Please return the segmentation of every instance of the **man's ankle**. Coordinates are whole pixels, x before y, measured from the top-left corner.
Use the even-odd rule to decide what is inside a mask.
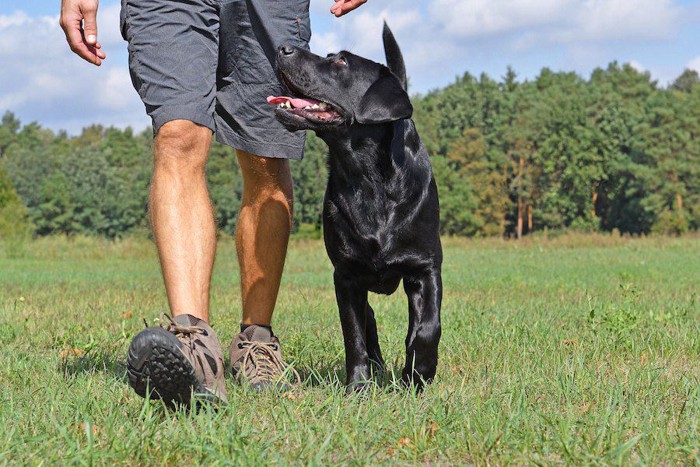
[[[209,313],[193,312],[173,312],[172,315],[173,318],[177,316],[186,315],[203,321],[208,324],[209,324]]]
[[[248,324],[246,324],[240,323],[240,332],[244,332],[250,327],[254,326],[261,327],[266,329],[274,336],[271,325]]]

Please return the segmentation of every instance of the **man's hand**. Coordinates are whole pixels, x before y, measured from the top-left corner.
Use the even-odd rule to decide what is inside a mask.
[[[60,19],[60,24],[66,36],[66,39],[72,51],[85,60],[99,67],[106,57],[105,53],[101,50],[101,45],[97,40],[97,26],[96,17],[98,6],[98,0],[62,0]]]
[[[330,11],[337,17],[339,17],[355,9],[364,4],[368,0],[334,0],[335,2]]]

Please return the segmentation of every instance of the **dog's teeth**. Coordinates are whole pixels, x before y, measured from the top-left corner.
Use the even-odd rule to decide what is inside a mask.
[[[322,110],[326,110],[326,109],[328,106],[329,105],[325,102],[323,102],[319,104],[318,107],[319,108]]]
[[[314,104],[310,107],[313,109],[318,109],[321,107],[317,104]]]
[[[309,106],[305,106],[304,108],[305,110],[309,110],[313,107]]]
[[[284,103],[285,107],[290,108],[291,108],[291,103],[288,101],[287,101]]]

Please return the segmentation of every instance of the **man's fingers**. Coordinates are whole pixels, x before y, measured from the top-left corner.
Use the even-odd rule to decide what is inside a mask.
[[[101,59],[107,58],[106,57],[105,53],[101,50],[101,44],[98,42],[96,42],[95,45],[86,44],[87,49],[94,55],[98,55],[96,56]],[[83,42],[86,43],[85,36],[83,33]]]
[[[98,47],[93,47],[95,48],[91,48],[91,51],[95,53],[100,60],[101,58],[101,60],[106,58],[106,55],[104,51],[100,50],[100,48]]]
[[[67,40],[72,51],[85,60],[98,66],[102,64],[101,60],[105,58],[104,52],[86,44],[83,38],[82,32],[79,28],[78,23],[65,29]]]
[[[83,30],[85,39],[87,44],[94,46],[97,42],[97,23],[96,18],[97,10],[91,6],[83,9],[82,11],[83,17]]]
[[[85,60],[95,65],[99,66],[106,57],[105,53],[101,49],[101,45],[97,40],[97,24],[96,19],[98,4],[98,0],[63,0],[61,8],[60,23],[61,27],[66,35],[66,39],[72,51]]]
[[[340,16],[340,13],[342,5],[344,1],[345,0],[335,0],[335,3],[332,5],[330,10],[332,14],[333,14],[337,17]]]
[[[368,1],[366,0],[334,0],[337,2],[331,7],[331,11],[337,18],[357,8]]]

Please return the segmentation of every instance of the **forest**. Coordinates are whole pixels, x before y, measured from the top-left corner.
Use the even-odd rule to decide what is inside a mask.
[[[662,87],[647,74],[627,65],[611,64],[593,71],[588,80],[572,72],[556,72],[545,68],[532,80],[520,80],[511,68],[499,79],[466,73],[447,87],[413,97],[415,123],[429,152],[440,195],[442,233],[446,235],[519,237],[540,231],[614,231],[634,235],[654,233],[677,234],[700,229],[700,78],[696,71],[686,70],[669,86]],[[0,125],[0,237],[18,235],[85,234],[116,238],[148,230],[147,198],[151,168],[152,132],[90,126],[75,136],[47,129],[36,123],[22,123],[8,109]],[[292,162],[295,190],[294,229],[297,236],[318,236],[327,173],[325,144],[309,132],[303,162]],[[233,234],[243,185],[233,149],[215,143],[208,158],[207,177],[219,227],[222,233]]]

